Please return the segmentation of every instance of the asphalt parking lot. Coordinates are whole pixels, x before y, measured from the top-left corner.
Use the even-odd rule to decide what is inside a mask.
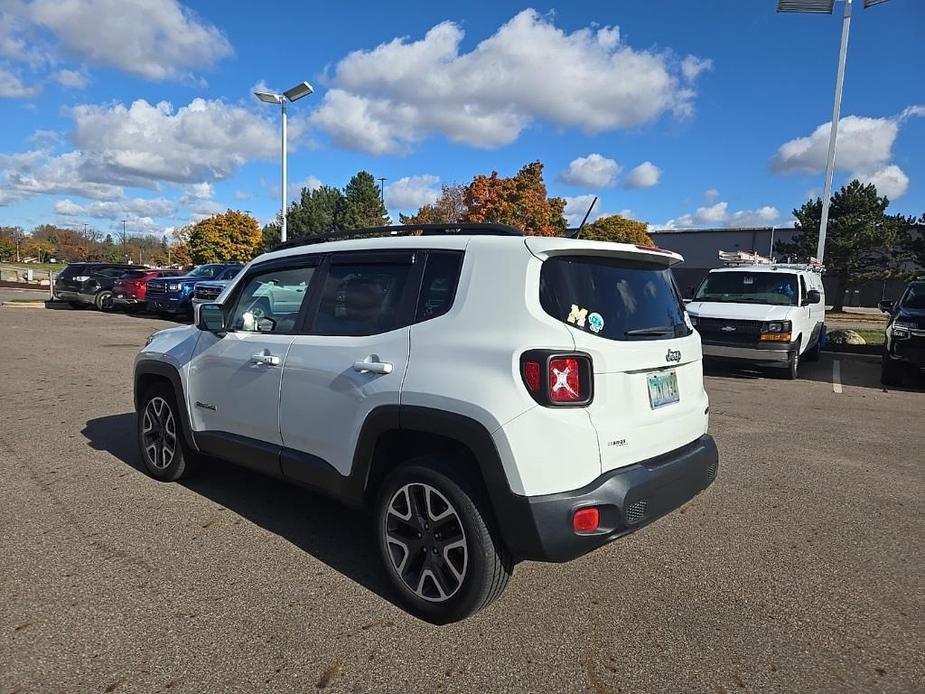
[[[170,324],[152,319],[78,311],[0,307],[0,493],[0,691],[326,691],[785,692],[921,692],[925,676],[925,389],[882,390],[876,360],[849,357],[806,365],[798,383],[759,373],[710,369],[711,429],[720,448],[721,468],[717,482],[688,506],[638,533],[567,565],[521,564],[502,600],[466,622],[440,628],[418,621],[393,604],[364,517],[318,497],[244,471],[215,464],[185,484],[159,484],[143,474],[135,451],[131,385],[131,360],[149,332]]]

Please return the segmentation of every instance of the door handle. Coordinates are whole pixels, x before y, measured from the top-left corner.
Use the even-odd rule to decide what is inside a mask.
[[[353,364],[353,370],[362,373],[389,374],[393,371],[393,363],[373,361],[358,361]]]
[[[278,366],[281,362],[281,358],[277,356],[262,353],[258,353],[251,356],[251,363],[272,366]]]

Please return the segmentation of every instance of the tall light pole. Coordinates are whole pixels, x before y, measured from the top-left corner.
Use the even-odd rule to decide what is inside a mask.
[[[263,91],[254,91],[255,96],[264,103],[279,104],[281,108],[281,153],[282,165],[281,188],[281,242],[285,242],[287,238],[287,220],[286,216],[287,200],[287,115],[286,101],[293,102],[314,92],[313,87],[307,82],[303,81],[281,94]]]
[[[389,180],[385,177],[380,177],[377,179],[380,183],[380,199],[383,206],[384,206],[384,184],[385,180]]]
[[[833,181],[838,127],[839,122],[848,42],[853,0],[842,0],[844,4],[840,49],[837,69],[834,101],[828,148],[824,188],[822,200],[822,206],[816,256],[820,263],[823,261]],[[777,12],[814,13],[833,14],[835,0],[778,0]],[[886,2],[888,0],[863,0],[864,9]]]

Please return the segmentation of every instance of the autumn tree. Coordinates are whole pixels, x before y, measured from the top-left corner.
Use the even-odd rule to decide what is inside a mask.
[[[600,218],[582,227],[580,235],[581,239],[626,243],[649,246],[651,247],[655,245],[647,233],[648,223],[629,219],[620,215],[615,214]]]
[[[262,240],[261,231],[255,218],[247,214],[229,209],[226,213],[213,215],[194,224],[189,231],[188,246],[192,261],[198,264],[231,261],[247,262],[259,252]]]
[[[843,308],[844,292],[851,284],[880,276],[889,271],[889,265],[884,256],[897,246],[905,223],[899,217],[884,214],[890,202],[886,196],[879,196],[874,184],[862,184],[856,178],[831,197],[824,261],[827,275],[835,276],[835,290],[830,297],[836,312]],[[793,212],[797,232],[790,242],[778,242],[774,248],[778,254],[804,260],[816,255],[822,205],[821,197],[805,203]]]
[[[507,224],[520,229],[529,235],[552,236],[561,235],[567,223],[564,216],[565,200],[561,198],[548,198],[543,176],[543,165],[537,161],[525,165],[514,177],[501,177],[495,172],[488,176],[477,175],[467,187],[465,201],[467,212],[467,221],[486,223],[490,222]]]
[[[443,184],[441,194],[434,203],[422,206],[415,214],[408,216],[400,215],[401,224],[428,224],[451,223],[467,220],[468,209],[466,202],[467,187],[463,185],[449,185]]]
[[[382,202],[379,189],[373,176],[369,172],[361,171],[352,177],[344,189],[342,202],[336,216],[337,227],[345,230],[386,225],[390,223],[390,219]]]

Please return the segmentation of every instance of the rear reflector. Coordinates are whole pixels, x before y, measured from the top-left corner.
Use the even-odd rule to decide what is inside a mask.
[[[550,359],[548,363],[548,394],[551,401],[556,402],[575,402],[583,400],[579,367],[577,359],[572,357]]]
[[[600,515],[597,507],[585,507],[574,512],[573,519],[573,528],[575,532],[592,532],[598,530],[600,519]]]

